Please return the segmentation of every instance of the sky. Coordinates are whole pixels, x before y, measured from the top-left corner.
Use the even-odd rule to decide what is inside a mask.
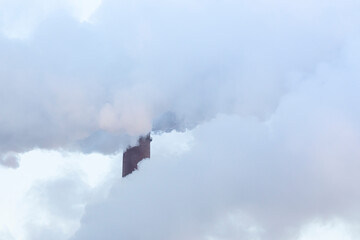
[[[360,162],[360,69],[360,33],[359,2],[355,0],[271,0],[132,0],[0,0],[0,240],[90,240],[94,239],[155,240],[352,240],[360,238],[360,193],[358,189]],[[152,131],[151,158],[140,163],[139,170],[125,178],[121,178],[122,152],[129,146],[135,145],[139,137]]]

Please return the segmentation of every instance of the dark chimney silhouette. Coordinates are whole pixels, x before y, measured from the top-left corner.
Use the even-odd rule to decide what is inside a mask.
[[[146,158],[150,158],[150,143],[152,139],[151,138],[149,133],[148,135],[139,138],[137,146],[127,148],[127,149],[123,154],[123,164],[122,177],[125,177],[130,174],[135,170],[138,168],[138,163],[142,160]]]

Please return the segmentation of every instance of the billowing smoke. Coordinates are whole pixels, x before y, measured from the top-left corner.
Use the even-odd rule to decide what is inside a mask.
[[[14,168],[18,167],[17,154],[36,148],[113,154],[136,142],[138,137],[151,131],[158,133],[191,130],[195,140],[194,146],[179,160],[170,161],[173,155],[156,157],[140,166],[142,174],[135,174],[123,182],[114,185],[107,201],[88,206],[80,229],[73,239],[171,239],[288,239],[299,234],[299,226],[314,218],[339,217],[358,222],[360,197],[356,188],[358,182],[360,125],[359,68],[360,45],[359,4],[356,0],[303,1],[229,0],[224,1],[206,0],[185,1],[147,0],[123,1],[105,0],[84,4],[80,1],[31,1],[27,4],[17,1],[0,1],[0,164]],[[240,224],[226,232],[226,226],[234,223]]]

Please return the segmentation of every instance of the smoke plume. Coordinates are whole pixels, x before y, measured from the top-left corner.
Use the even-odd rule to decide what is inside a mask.
[[[88,204],[78,232],[72,238],[77,240],[104,239],[146,239],[150,240],[205,239],[304,239],[301,227],[317,218],[324,219],[341,218],[356,225],[359,220],[360,197],[357,189],[360,149],[359,65],[360,61],[359,2],[354,0],[296,0],[291,2],[282,0],[224,0],[146,0],[124,1],[109,0],[97,1],[51,1],[33,0],[26,2],[4,0],[0,5],[0,165],[18,168],[17,154],[36,149],[113,154],[136,142],[139,136],[152,131],[166,137],[173,130],[194,136],[194,144],[181,154],[165,153],[141,164],[140,171],[125,180],[115,183],[106,200]]]

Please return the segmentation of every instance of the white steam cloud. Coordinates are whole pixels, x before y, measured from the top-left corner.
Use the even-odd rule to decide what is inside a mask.
[[[36,148],[98,151],[108,153],[118,151],[141,134],[146,134],[154,125],[154,130],[184,129],[193,127],[205,120],[209,120],[219,113],[250,115],[265,119],[273,113],[282,97],[320,67],[327,64],[339,64],[340,57],[356,34],[357,5],[355,1],[307,2],[295,2],[290,4],[279,1],[268,2],[228,1],[223,2],[211,1],[182,2],[172,1],[138,1],[134,3],[111,1],[102,2],[97,10],[92,11],[91,23],[82,22],[59,6],[50,14],[41,1],[26,5],[2,2],[2,12],[25,18],[23,22],[32,22],[32,18],[39,18],[25,41],[15,41],[4,35],[1,40],[0,98],[0,153],[21,152]],[[16,29],[5,13],[2,22],[3,30],[7,28]]]
[[[114,185],[108,199],[88,206],[79,231],[72,237],[76,240],[107,239],[189,240],[248,239],[308,239],[300,227],[316,218],[325,219],[340,218],[355,224],[359,221],[360,194],[357,189],[360,151],[360,69],[360,45],[359,2],[354,0],[302,1],[231,0],[221,1],[210,0],[180,1],[176,0],[94,1],[33,1],[0,1],[0,151],[0,164],[14,168],[18,167],[17,154],[36,148],[112,154],[135,142],[137,137],[150,131],[161,132],[193,130],[194,144],[183,155],[171,154],[155,157],[141,165],[141,171]],[[47,233],[38,233],[43,239]]]

